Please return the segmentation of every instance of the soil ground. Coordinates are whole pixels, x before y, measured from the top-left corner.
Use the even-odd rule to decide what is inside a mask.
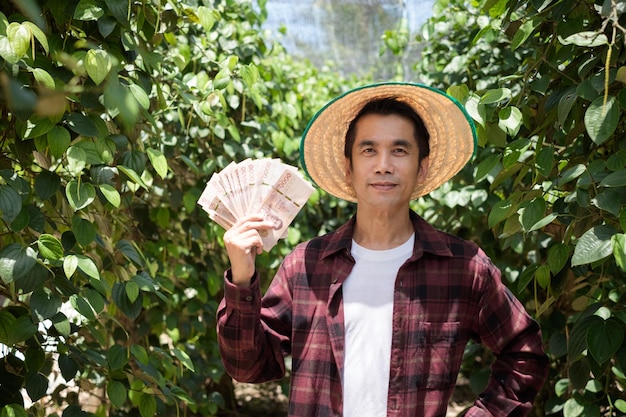
[[[277,383],[255,384],[245,384],[235,383],[235,396],[238,408],[238,417],[285,417],[287,413],[288,397],[283,393],[281,385]],[[457,386],[449,403],[447,417],[457,417],[473,402],[475,396],[469,386],[467,381],[460,377],[457,382]]]

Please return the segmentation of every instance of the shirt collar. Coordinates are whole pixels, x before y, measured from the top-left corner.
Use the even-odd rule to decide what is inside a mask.
[[[453,256],[447,242],[444,238],[444,234],[433,227],[418,215],[414,211],[410,210],[410,216],[415,233],[415,242],[412,255],[410,260],[416,260],[423,256],[424,251],[425,252],[440,256]],[[352,244],[352,239],[356,217],[354,216],[348,221],[328,236],[328,243],[323,250],[322,259],[339,252],[344,251],[349,255]]]

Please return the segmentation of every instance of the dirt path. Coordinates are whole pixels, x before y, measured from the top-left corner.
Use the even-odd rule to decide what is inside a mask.
[[[283,393],[281,385],[276,383],[256,384],[245,384],[235,383],[235,393],[238,409],[238,417],[283,417],[287,416],[288,400],[287,396]],[[474,395],[467,382],[460,378],[449,404],[446,417],[456,417],[466,409],[474,400]]]

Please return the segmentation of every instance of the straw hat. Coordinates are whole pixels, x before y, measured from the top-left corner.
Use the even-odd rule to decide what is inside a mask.
[[[318,186],[330,194],[347,201],[356,202],[357,198],[353,187],[346,181],[344,149],[346,133],[351,122],[367,102],[377,99],[393,97],[411,106],[422,119],[429,133],[429,142],[430,150],[428,175],[424,182],[417,185],[412,195],[412,199],[428,194],[457,174],[473,155],[476,144],[476,131],[470,116],[459,102],[439,90],[419,84],[405,83],[380,83],[361,87],[344,93],[324,106],[310,121],[302,137],[300,148],[300,155],[303,168],[311,180]]]

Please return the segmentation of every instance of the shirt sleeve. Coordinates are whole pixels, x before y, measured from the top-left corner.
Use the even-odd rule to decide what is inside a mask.
[[[275,277],[271,285],[273,305],[263,305],[260,287],[260,277],[256,272],[249,288],[240,288],[230,281],[230,270],[225,272],[224,287],[224,295],[217,312],[217,332],[219,349],[225,369],[231,377],[240,382],[258,383],[282,378],[285,374],[284,355],[289,353],[290,321],[289,316],[291,297],[285,285],[281,285],[283,278]]]
[[[489,262],[486,275],[481,281],[482,293],[477,331],[481,342],[495,354],[496,358],[492,365],[490,378],[487,387],[479,396],[474,405],[466,412],[467,417],[488,416],[502,417],[507,416],[526,416],[532,408],[534,400],[547,378],[549,362],[544,351],[540,327],[528,314],[517,298],[509,291],[501,281],[499,270]]]

